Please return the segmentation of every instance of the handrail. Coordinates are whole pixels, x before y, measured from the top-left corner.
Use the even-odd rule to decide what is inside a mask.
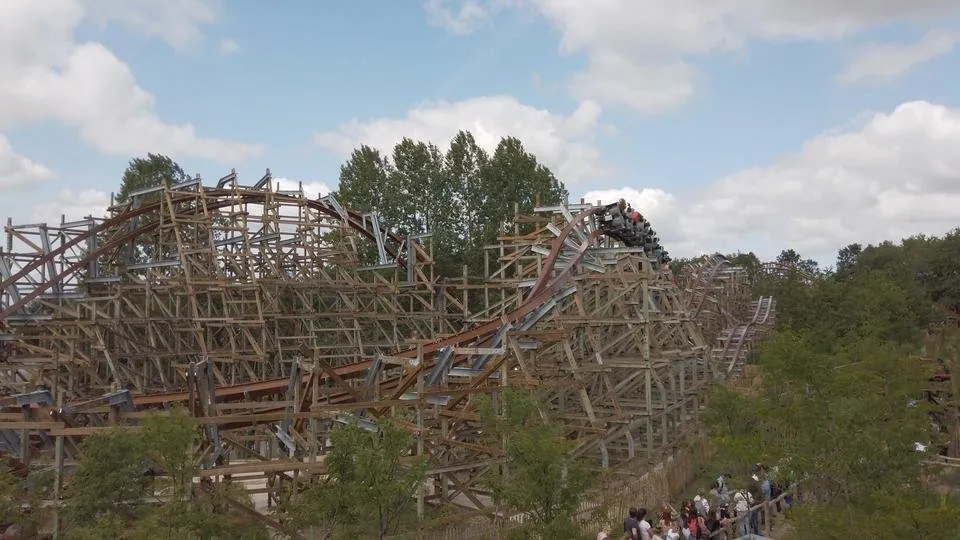
[[[710,534],[709,538],[713,538],[723,533],[728,533],[735,532],[736,525],[746,519],[750,519],[757,510],[763,510],[763,516],[764,532],[769,533],[771,529],[770,513],[769,509],[781,502],[785,501],[786,497],[793,495],[796,486],[791,486],[791,489],[786,490],[778,496],[768,501],[763,501],[750,507],[746,512],[730,520],[727,525]]]

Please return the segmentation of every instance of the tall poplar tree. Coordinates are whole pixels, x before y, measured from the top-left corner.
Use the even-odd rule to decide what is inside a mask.
[[[386,225],[400,234],[431,233],[438,273],[450,277],[459,277],[466,264],[475,278],[483,274],[483,247],[495,242],[498,235],[506,233],[516,207],[521,213],[532,211],[537,201],[545,205],[555,205],[566,199],[567,192],[562,182],[515,138],[507,137],[501,140],[492,156],[483,151],[469,132],[460,131],[452,140],[445,154],[432,144],[405,138],[395,146],[389,158],[369,146],[362,146],[355,150],[341,168],[339,189],[335,194],[344,206],[359,211],[376,211]]]

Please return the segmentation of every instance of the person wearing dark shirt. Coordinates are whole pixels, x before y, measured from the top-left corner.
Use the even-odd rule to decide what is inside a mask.
[[[639,531],[638,510],[635,508],[630,508],[628,517],[624,521],[624,538],[627,540],[640,540]]]
[[[721,529],[723,525],[722,519],[720,513],[716,508],[709,511],[709,515],[705,522],[705,526],[704,537],[710,538],[713,540],[725,539],[726,537],[725,533],[717,534]]]

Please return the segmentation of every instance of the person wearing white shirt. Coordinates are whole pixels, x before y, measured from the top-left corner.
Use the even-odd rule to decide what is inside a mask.
[[[651,525],[646,519],[647,510],[644,508],[640,508],[638,511],[639,530],[640,534],[640,540],[652,540],[652,534]]]
[[[749,527],[749,519],[748,515],[750,507],[750,497],[741,490],[736,492],[734,496],[734,501],[735,505],[734,509],[735,515],[737,519],[736,526],[738,536],[744,536],[747,534]]]

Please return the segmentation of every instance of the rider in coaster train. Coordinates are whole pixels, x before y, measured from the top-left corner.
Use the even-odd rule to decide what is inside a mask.
[[[641,222],[643,218],[639,211],[633,209],[630,203],[626,203],[625,216],[629,217],[632,220],[635,227]]]
[[[643,244],[644,229],[643,216],[637,211],[633,209],[632,205],[621,198],[618,202],[606,206],[606,215],[603,220],[605,229],[611,234],[628,245],[635,246]],[[605,213],[601,210],[597,213]]]
[[[659,240],[653,230],[640,212],[635,209],[621,197],[618,202],[606,205],[603,209],[598,209],[596,214],[604,216],[602,220],[604,231],[631,247],[643,247],[662,263],[667,263],[671,260],[667,253],[659,244]]]
[[[638,235],[642,232],[640,227],[640,223],[643,219],[642,215],[637,210],[633,209],[632,204],[627,202],[622,197],[619,201],[618,206],[623,216],[624,221],[630,220],[633,223],[625,223],[628,230]]]

